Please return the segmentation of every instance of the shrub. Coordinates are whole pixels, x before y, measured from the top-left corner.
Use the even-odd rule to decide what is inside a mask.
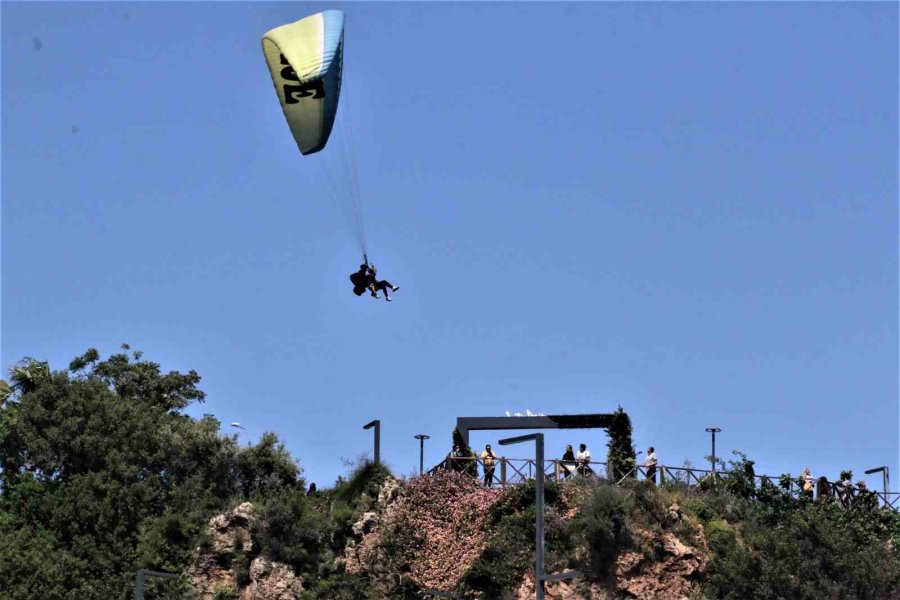
[[[663,497],[663,493],[648,481],[641,481],[632,486],[631,493],[627,498],[626,503],[629,515],[633,521],[649,529],[659,529],[667,523],[668,507]]]
[[[484,598],[500,598],[514,593],[521,583],[524,573],[534,569],[535,524],[536,516],[534,481],[530,481],[522,485],[506,488],[491,509],[491,519],[485,524],[490,534],[483,550],[463,577],[464,587],[469,591],[482,593]],[[566,506],[557,483],[547,481],[545,489],[545,566],[548,571],[567,566],[573,551],[572,537],[561,515]]]
[[[730,461],[729,460],[728,471],[723,480],[723,484],[726,491],[739,498],[746,499],[752,498],[756,495],[754,461],[748,459],[746,455],[737,451],[732,451],[739,459]]]
[[[585,570],[595,579],[605,578],[613,572],[616,560],[621,550],[631,545],[632,539],[626,525],[626,503],[620,490],[607,485],[601,485],[595,491],[572,522],[572,530],[583,539],[588,551],[588,563]]]
[[[243,588],[250,584],[251,579],[250,575],[251,557],[244,550],[242,541],[238,538],[235,543],[235,554],[232,566],[235,576],[235,581],[238,588]]]
[[[301,593],[301,600],[370,600],[374,598],[374,591],[368,580],[361,576],[344,573],[332,573],[329,577],[319,580],[313,590],[306,590]]]
[[[238,600],[239,596],[238,592],[234,586],[230,584],[221,584],[214,590],[213,600]]]
[[[752,513],[742,528],[743,534],[740,539],[720,521],[713,521],[707,527],[707,539],[713,554],[709,567],[709,579],[704,591],[707,597],[748,600],[781,597],[801,600],[825,598],[853,598],[863,600],[890,597],[900,581],[900,558],[886,547],[885,530],[877,533],[878,527],[855,519],[851,513],[836,506],[797,503],[792,511],[784,513],[776,526],[760,520]]]
[[[377,498],[379,491],[386,480],[392,475],[389,469],[382,464],[376,464],[369,460],[363,460],[355,467],[348,480],[340,482],[336,487],[333,494],[336,499],[354,507],[366,509],[373,499]],[[361,501],[365,506],[360,506]]]
[[[260,518],[251,524],[252,538],[258,541],[260,553],[276,561],[286,563],[302,574],[316,574],[319,565],[323,563],[328,545],[328,521],[314,510],[310,501],[302,492],[296,491],[270,499],[260,510]]]

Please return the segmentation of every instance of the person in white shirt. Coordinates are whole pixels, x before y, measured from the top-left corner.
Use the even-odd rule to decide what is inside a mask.
[[[654,484],[656,484],[656,471],[658,462],[654,447],[648,447],[648,453],[644,462],[644,466],[647,467],[646,478]]]
[[[579,451],[576,456],[577,470],[582,476],[586,476],[591,470],[589,465],[591,457],[590,451],[587,448],[586,444],[581,443],[579,447]]]

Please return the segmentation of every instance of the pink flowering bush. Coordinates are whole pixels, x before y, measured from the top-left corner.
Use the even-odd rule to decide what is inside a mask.
[[[486,524],[491,518],[491,509],[501,495],[499,490],[486,489],[475,479],[468,475],[450,472],[440,472],[430,477],[418,477],[405,482],[396,498],[384,511],[347,558],[348,572],[366,572],[385,589],[398,585],[405,576],[420,587],[448,591],[454,589],[476,559],[481,555],[487,537]]]

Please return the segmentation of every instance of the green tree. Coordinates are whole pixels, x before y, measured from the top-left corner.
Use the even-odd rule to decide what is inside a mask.
[[[240,449],[235,438],[220,435],[220,422],[208,415],[196,420],[180,411],[204,398],[197,373],[162,372],[160,366],[125,347],[104,361],[94,348],[73,360],[66,371],[52,371],[47,363],[26,358],[10,371],[8,391],[0,401],[0,580],[13,597],[22,600],[50,598],[96,600],[124,597],[139,567],[181,572],[208,518],[240,499],[288,492],[302,487],[299,467],[273,434],[266,434],[257,445]]]
[[[608,466],[610,475],[615,482],[631,473],[636,463],[636,457],[632,439],[632,426],[630,418],[620,405],[613,414],[612,421],[607,431],[609,436],[608,446]]]

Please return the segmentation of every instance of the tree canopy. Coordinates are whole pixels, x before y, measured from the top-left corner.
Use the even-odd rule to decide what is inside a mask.
[[[189,559],[190,552],[208,518],[235,502],[260,499],[278,493],[303,490],[302,471],[273,433],[265,433],[257,444],[240,448],[236,436],[220,434],[220,422],[209,414],[197,420],[181,412],[189,405],[205,400],[196,371],[163,373],[160,366],[126,346],[103,361],[95,348],[72,360],[66,370],[52,371],[49,364],[27,357],[10,371],[8,384],[0,386],[0,497],[0,579],[13,598],[71,598],[104,600],[127,597],[137,568],[181,572]]]

